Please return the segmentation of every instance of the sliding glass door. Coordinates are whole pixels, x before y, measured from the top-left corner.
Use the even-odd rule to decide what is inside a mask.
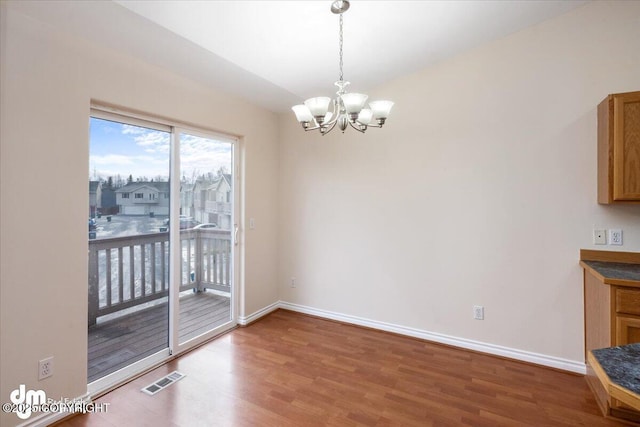
[[[222,137],[187,131],[179,131],[180,187],[179,225],[180,229],[180,284],[178,334],[180,344],[227,324],[232,320],[232,306],[231,301],[233,262],[233,170],[233,142]]]
[[[234,248],[235,230],[234,139],[200,131],[182,129],[171,125],[101,110],[92,110],[90,121],[90,157],[88,235],[88,380],[91,392],[106,388],[149,366],[202,341],[234,325]]]
[[[170,128],[153,123],[105,114],[97,114],[90,118],[90,156],[88,242],[89,249],[88,312],[88,383],[93,382],[154,354],[169,349],[168,331],[169,313],[169,245],[167,234],[160,232],[169,213]]]

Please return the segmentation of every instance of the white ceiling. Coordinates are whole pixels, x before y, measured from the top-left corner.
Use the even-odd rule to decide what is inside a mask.
[[[47,1],[9,2],[11,7],[63,30],[122,51],[214,87],[228,91],[274,111],[285,111],[292,105],[312,96],[330,96],[336,91],[332,83],[338,79],[338,16],[330,12],[331,1],[145,1],[117,0],[94,2],[74,1],[52,2]],[[489,1],[377,1],[351,0],[351,7],[344,15],[344,76],[352,83],[349,90],[363,92],[389,80],[421,69],[480,45],[500,38],[581,6],[587,1]]]

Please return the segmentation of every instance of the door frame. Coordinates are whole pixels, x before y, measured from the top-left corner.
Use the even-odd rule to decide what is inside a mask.
[[[168,347],[156,353],[105,376],[87,385],[87,390],[90,396],[101,394],[129,381],[139,375],[171,360],[181,354],[237,326],[241,300],[243,296],[244,237],[241,222],[244,210],[243,203],[243,171],[241,167],[244,163],[241,137],[183,123],[178,121],[135,112],[108,104],[91,101],[89,116],[152,128],[169,129],[170,135],[170,180],[169,277],[169,304]],[[213,139],[219,139],[232,144],[232,221],[235,228],[231,230],[232,238],[230,290],[231,296],[230,321],[180,345],[178,336],[179,316],[179,300],[181,250],[172,249],[181,247],[179,229],[180,190],[179,137],[180,132]]]

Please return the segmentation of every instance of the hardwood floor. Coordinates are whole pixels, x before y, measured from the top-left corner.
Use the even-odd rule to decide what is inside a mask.
[[[108,412],[75,416],[59,424],[67,427],[90,426],[303,426],[310,425],[348,426],[397,425],[420,426],[617,426],[628,425],[602,417],[584,377],[537,366],[312,317],[283,310],[278,310],[246,328],[239,328],[99,398],[97,402],[109,403]],[[187,376],[152,397],[139,390],[176,369]]]

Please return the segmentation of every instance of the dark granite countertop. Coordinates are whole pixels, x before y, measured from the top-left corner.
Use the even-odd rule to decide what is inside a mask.
[[[605,283],[612,284],[632,285],[640,286],[640,264],[609,262],[584,260],[580,262],[585,266],[590,268],[603,278]]]
[[[607,375],[612,382],[637,394],[640,394],[640,342],[635,344],[592,350],[592,353]]]

